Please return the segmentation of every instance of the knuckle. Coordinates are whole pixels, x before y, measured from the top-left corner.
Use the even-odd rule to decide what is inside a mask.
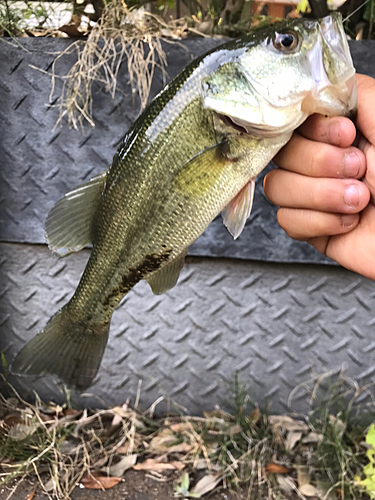
[[[322,211],[326,211],[329,203],[325,192],[326,190],[325,182],[320,179],[313,179],[308,185],[308,189],[305,198],[305,205],[308,205],[309,208],[315,210]]]
[[[328,129],[329,123],[325,117],[321,115],[314,115],[314,118],[312,130],[313,137],[317,140],[321,141],[322,139],[326,141],[328,134]]]
[[[312,175],[316,176],[320,175],[323,169],[322,167],[323,167],[326,162],[326,152],[325,148],[322,143],[318,145],[321,147],[317,147],[315,153],[310,156],[310,170]]]

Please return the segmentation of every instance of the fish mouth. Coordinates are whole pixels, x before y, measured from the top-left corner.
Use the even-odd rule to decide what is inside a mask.
[[[319,29],[326,45],[325,52],[326,57],[329,58],[331,67],[338,81],[345,82],[349,80],[354,75],[355,71],[346,35],[343,27],[341,14],[337,12],[333,12],[328,16],[322,18],[319,23]]]
[[[296,120],[295,122],[291,123],[287,123],[286,125],[278,127],[272,127],[265,125],[256,124],[228,115],[216,113],[216,115],[225,125],[239,134],[244,135],[250,136],[254,138],[272,138],[277,136],[283,133],[288,132],[297,128],[300,124],[300,120]]]
[[[248,134],[248,132],[244,122],[241,120],[237,120],[227,115],[225,115],[217,113],[218,118],[227,126],[233,129],[239,133],[242,134]]]
[[[315,81],[315,92],[305,98],[302,103],[301,109],[310,114],[314,112],[329,115],[340,115],[351,116],[355,115],[357,101],[355,71],[346,37],[341,20],[341,14],[337,13],[332,14],[317,21],[317,28],[320,33],[319,41],[308,54],[312,74]]]
[[[324,87],[318,92],[317,96],[309,95],[302,101],[301,108],[302,111],[308,114],[318,113],[329,116],[338,115],[346,116],[352,119],[355,119],[357,108],[357,89],[355,75],[351,75],[348,79],[340,81],[337,84]]]

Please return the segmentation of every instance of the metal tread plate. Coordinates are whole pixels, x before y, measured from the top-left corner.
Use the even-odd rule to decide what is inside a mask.
[[[375,380],[374,283],[337,267],[305,264],[330,262],[307,245],[290,240],[277,225],[274,208],[266,199],[258,182],[255,206],[250,223],[239,240],[234,243],[218,218],[190,249],[190,255],[229,257],[253,260],[201,259],[194,258],[185,266],[178,286],[162,297],[154,297],[144,282],[131,291],[113,317],[109,342],[97,381],[90,390],[93,395],[89,401],[116,404],[136,393],[139,379],[143,380],[140,403],[145,408],[164,392],[194,413],[227,399],[236,370],[249,383],[253,399],[261,403],[272,399],[272,411],[283,411],[291,389],[308,378],[312,370],[322,372],[344,366],[348,366],[348,374],[364,383]],[[2,44],[0,52],[0,124],[1,182],[0,205],[0,282],[0,348],[9,363],[21,346],[43,327],[51,315],[69,299],[76,286],[88,256],[87,250],[60,261],[53,257],[44,244],[43,225],[47,212],[65,192],[106,168],[124,133],[137,114],[137,108],[125,83],[127,77],[125,69],[120,76],[123,86],[114,103],[97,87],[94,94],[94,115],[98,126],[82,135],[65,127],[52,130],[57,117],[57,109],[47,106],[50,83],[48,76],[34,69],[31,65],[48,70],[58,50],[67,47],[67,40],[44,40],[22,41],[26,50]],[[11,380],[26,398],[35,388],[44,398],[56,398],[61,387],[50,378],[37,381],[10,376]],[[373,57],[374,42],[351,45],[358,70],[375,76]],[[176,74],[191,58],[180,46],[168,45],[170,77]],[[197,55],[218,41],[187,40],[183,42]],[[163,86],[160,73],[155,79],[153,94]],[[69,62],[65,62],[61,72],[66,72]],[[261,261],[283,261],[282,265]],[[288,262],[305,263],[292,266]]]
[[[69,46],[70,41],[62,39],[39,39],[24,39],[18,45],[2,43],[0,53],[0,125],[2,132],[0,139],[0,151],[1,157],[0,180],[2,187],[0,198],[0,241],[35,243],[45,243],[43,225],[47,214],[55,202],[71,189],[107,168],[126,131],[137,115],[139,106],[129,87],[126,64],[122,64],[118,78],[119,88],[113,101],[98,84],[93,86],[93,114],[96,124],[95,128],[87,127],[84,135],[65,126],[54,129],[58,114],[57,101],[61,88],[61,80],[57,80],[56,89],[50,100],[51,84],[50,78],[45,72],[50,71],[57,54]],[[276,208],[263,195],[262,180],[267,170],[258,179],[254,206],[251,218],[240,238],[235,242],[223,226],[220,217],[212,223],[205,233],[190,249],[190,255],[197,255],[285,262],[308,262],[333,263],[309,245],[291,240],[276,223]],[[177,44],[165,44],[168,61],[168,77],[173,77],[191,60],[191,56],[205,52],[222,41],[218,40],[187,39]],[[374,41],[350,44],[358,70],[374,75],[375,71],[373,61]],[[59,59],[56,65],[57,74],[65,75],[77,57],[73,52]],[[163,86],[162,74],[156,70],[151,96],[156,95]]]
[[[134,400],[139,380],[143,380],[141,395],[142,408],[152,404],[161,394],[165,394],[194,413],[230,399],[235,373],[250,386],[250,394],[259,405],[272,400],[272,411],[284,411],[289,392],[298,384],[308,379],[313,371],[321,373],[345,366],[349,374],[363,384],[375,380],[375,283],[343,269],[323,266],[295,265],[194,258],[184,266],[179,284],[165,295],[154,296],[145,282],[138,284],[126,297],[114,314],[111,326],[109,343],[96,381],[89,391],[93,396],[88,400],[94,403],[117,404],[130,396]],[[86,250],[62,260],[54,258],[46,247],[3,243],[0,247],[1,252],[0,281],[2,291],[0,295],[0,348],[10,363],[19,348],[43,327],[51,315],[65,303],[74,291],[88,256]],[[12,381],[27,398],[34,389],[47,399],[60,393],[51,378],[38,380],[10,377]],[[294,409],[301,410],[298,400]]]

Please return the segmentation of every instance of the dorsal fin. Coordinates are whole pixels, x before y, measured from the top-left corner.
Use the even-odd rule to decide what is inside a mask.
[[[236,239],[241,234],[246,222],[250,215],[253,203],[255,184],[255,178],[245,185],[245,186],[233,199],[222,212],[223,222],[232,236]]]
[[[91,242],[91,234],[92,222],[98,203],[100,197],[104,188],[106,177],[106,172],[105,172],[94,177],[88,182],[67,193],[63,198],[58,201],[48,214],[45,225],[45,231],[48,244],[51,250],[56,253],[61,257],[80,250]]]
[[[152,292],[156,295],[162,294],[166,292],[175,286],[178,280],[180,272],[183,267],[185,257],[187,253],[187,249],[178,256],[178,257],[171,262],[154,273],[147,280],[151,288]]]

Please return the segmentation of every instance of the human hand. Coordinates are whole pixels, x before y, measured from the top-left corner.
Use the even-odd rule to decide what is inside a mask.
[[[278,222],[290,237],[310,243],[319,251],[349,269],[375,280],[375,79],[362,75],[357,75],[358,99],[358,110],[354,125],[348,118],[313,115],[296,131],[288,144],[279,152],[274,161],[280,168],[272,171],[264,178],[264,192],[273,203],[280,206],[277,216]]]

